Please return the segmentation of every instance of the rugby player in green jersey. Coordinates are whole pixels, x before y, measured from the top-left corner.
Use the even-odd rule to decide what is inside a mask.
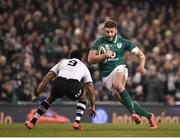
[[[126,51],[129,51],[134,54],[139,58],[139,64],[138,71],[143,75],[144,75],[146,71],[145,66],[145,56],[141,50],[136,46],[134,45],[129,41],[121,37],[118,33],[117,28],[117,24],[115,21],[111,20],[107,20],[104,24],[104,35],[96,40],[93,45],[89,53],[88,58],[88,63],[90,64],[94,64],[99,63],[100,71],[102,75],[103,82],[106,87],[127,109],[131,115],[131,119],[137,123],[135,124],[140,124],[140,119],[139,115],[145,116],[148,120],[150,125],[150,128],[155,129],[157,128],[157,124],[156,122],[155,115],[147,111],[138,104],[132,101],[132,100],[128,92],[125,88],[126,83],[128,76],[128,70],[124,62],[123,57]],[[103,52],[99,51],[102,46],[105,51]]]

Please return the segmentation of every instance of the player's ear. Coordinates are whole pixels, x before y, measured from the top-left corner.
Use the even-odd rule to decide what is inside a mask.
[[[115,31],[117,35],[118,32],[117,27]]]

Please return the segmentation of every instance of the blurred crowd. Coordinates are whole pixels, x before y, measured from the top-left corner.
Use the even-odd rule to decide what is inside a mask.
[[[61,58],[67,58],[69,50],[76,49],[82,50],[83,56],[83,62],[87,64],[87,54],[92,45],[93,41],[102,34],[103,22],[108,19],[115,19],[118,23],[119,33],[123,36],[139,46],[144,52],[146,56],[147,62],[146,66],[147,72],[145,76],[141,76],[136,70],[138,63],[138,59],[133,55],[128,52],[125,56],[126,63],[129,69],[129,76],[127,84],[127,88],[131,93],[133,99],[139,101],[162,102],[169,105],[175,105],[175,101],[180,100],[180,11],[180,2],[176,0],[171,1],[167,0],[115,0],[111,1],[107,0],[1,0],[0,3],[0,101],[9,102],[26,101],[30,101],[34,91],[39,83],[52,66],[56,64]],[[101,76],[98,69],[98,65],[88,65],[94,81],[95,89],[97,100],[104,101],[114,100],[104,87],[101,80]],[[50,91],[50,83],[45,90],[41,97],[45,97]]]

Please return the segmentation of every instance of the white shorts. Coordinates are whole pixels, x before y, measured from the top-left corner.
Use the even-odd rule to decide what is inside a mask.
[[[124,74],[126,81],[128,77],[128,68],[127,70],[126,65],[120,65],[116,67],[109,75],[110,76],[105,77],[102,79],[105,86],[111,93],[113,96],[114,94],[116,91],[116,90],[112,88],[112,85],[116,72],[122,72]]]

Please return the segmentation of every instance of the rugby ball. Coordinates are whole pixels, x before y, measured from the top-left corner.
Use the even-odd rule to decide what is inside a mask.
[[[98,55],[100,55],[106,53],[107,51],[106,47],[104,45],[100,45],[102,46],[99,46],[98,51]],[[109,60],[107,59],[106,59],[101,62],[105,63]]]

